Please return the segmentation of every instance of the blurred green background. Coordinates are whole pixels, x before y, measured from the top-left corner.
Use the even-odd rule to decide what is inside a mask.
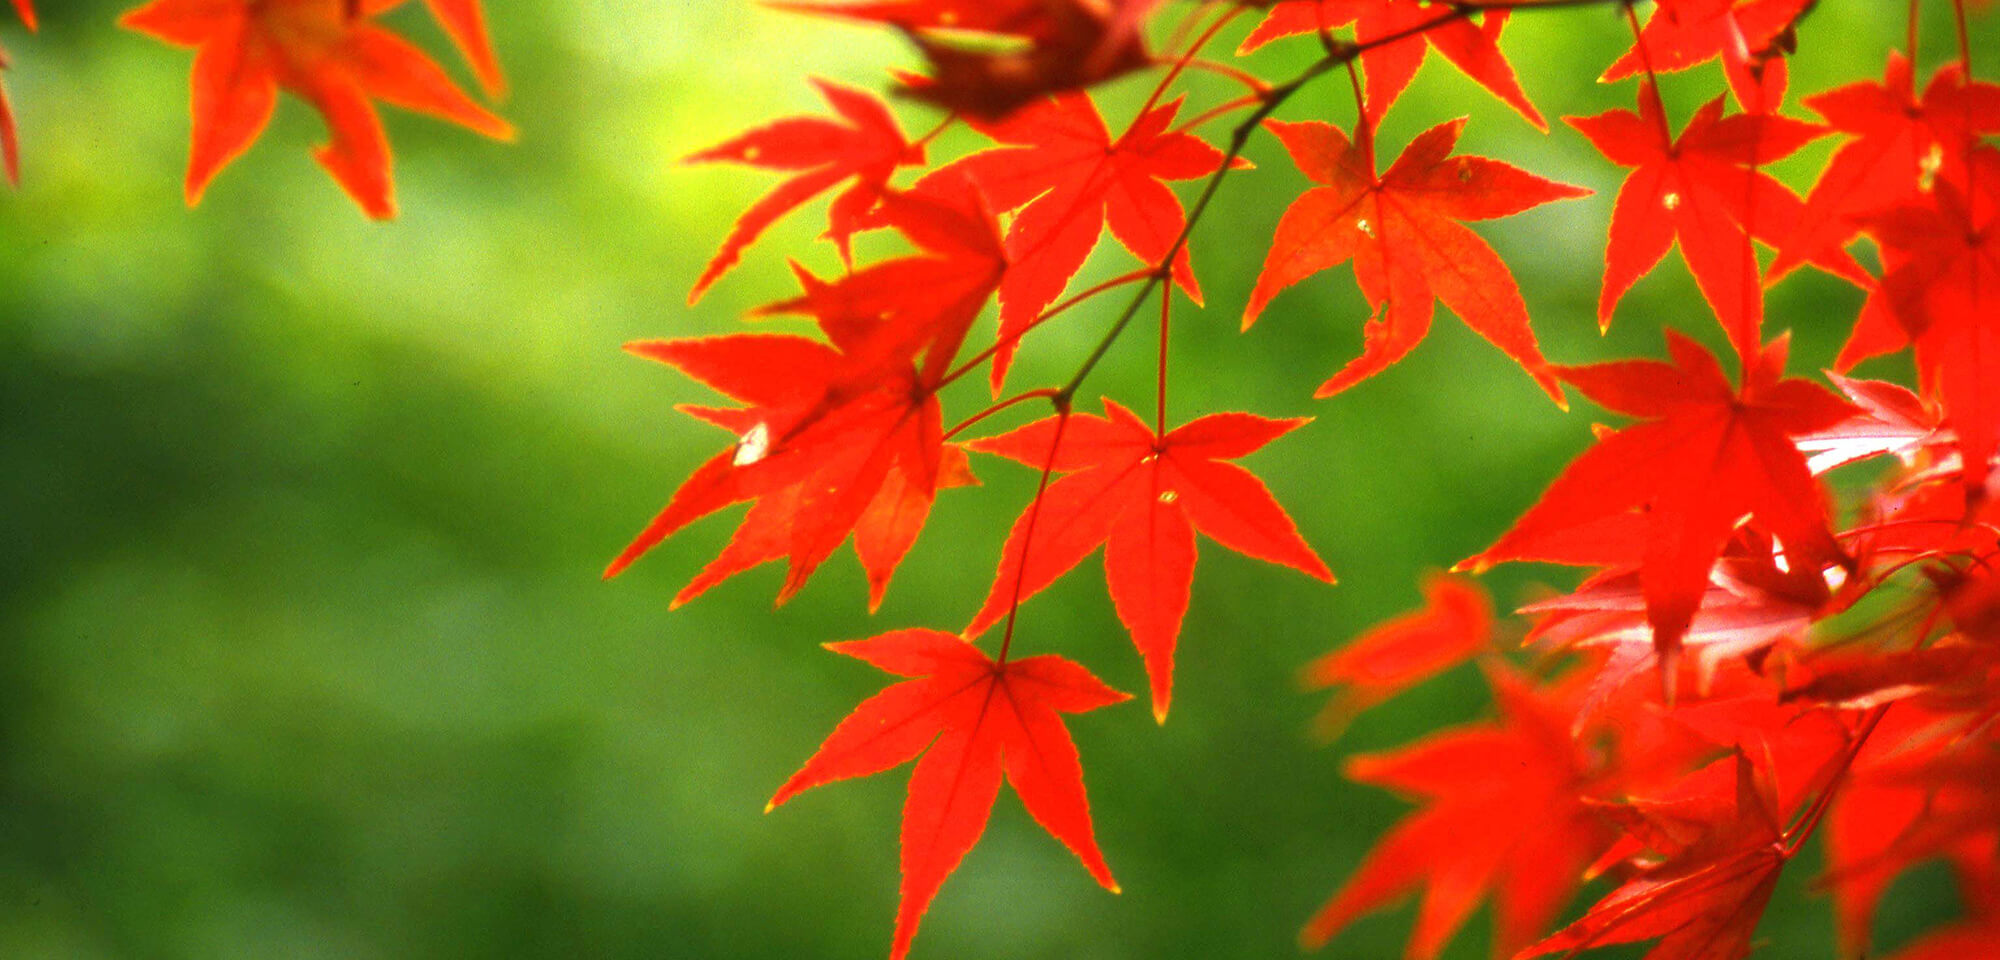
[[[426,119],[390,112],[403,219],[368,224],[306,156],[323,128],[297,101],[192,212],[180,204],[189,54],[114,28],[119,2],[48,2],[39,36],[2,26],[25,146],[23,187],[0,202],[0,958],[881,957],[890,940],[903,771],[816,792],[766,818],[763,801],[882,675],[816,645],[904,626],[959,627],[982,598],[1007,525],[1033,491],[1028,470],[982,458],[983,488],[948,493],[877,616],[845,550],[790,606],[773,611],[777,567],[742,576],[676,613],[666,599],[725,543],[735,516],[702,522],[608,585],[597,572],[722,438],[672,410],[711,396],[671,371],[621,354],[623,341],[735,330],[746,309],[789,294],[788,255],[832,273],[817,204],[771,233],[698,309],[684,308],[686,290],[734,216],[776,181],[762,172],[677,166],[674,159],[771,117],[820,110],[806,74],[882,87],[884,64],[915,65],[895,37],[727,2],[492,3],[520,143],[503,146]],[[1193,243],[1210,308],[1177,311],[1173,419],[1229,408],[1318,421],[1251,459],[1343,581],[1334,589],[1205,544],[1183,642],[1173,718],[1158,729],[1141,702],[1075,720],[1102,844],[1127,893],[1108,897],[1008,798],[925,922],[916,955],[934,958],[1274,957],[1406,805],[1339,779],[1342,755],[1395,744],[1486,710],[1476,671],[1465,669],[1366,715],[1335,748],[1317,748],[1304,732],[1318,703],[1292,685],[1300,664],[1417,600],[1416,577],[1487,545],[1588,440],[1589,409],[1561,414],[1513,364],[1446,315],[1411,360],[1343,396],[1314,403],[1311,389],[1357,349],[1364,308],[1345,267],[1287,292],[1248,336],[1236,322],[1279,213],[1304,182],[1269,138],[1259,138]],[[1479,228],[1514,267],[1547,353],[1558,362],[1657,352],[1662,321],[1720,343],[1677,256],[1638,286],[1604,340],[1592,320],[1615,169],[1560,123],[1546,138],[1434,57],[1383,131],[1391,150],[1438,119],[1472,114],[1463,147],[1600,193]],[[1550,118],[1629,104],[1633,88],[1592,82],[1626,39],[1609,9],[1518,16],[1506,39],[1530,93]],[[1145,685],[1092,562],[1024,609],[1022,645],[1078,659],[1124,690]],[[1872,76],[1902,28],[1898,3],[1827,0],[1802,29],[1795,92]],[[1857,291],[1810,274],[1771,292],[1771,327],[1796,330],[1795,370],[1826,364],[1859,306]],[[1828,912],[1794,869],[1764,927],[1779,956],[1828,956]],[[1030,339],[1014,383],[1060,382],[1109,321],[1105,305]],[[1891,945],[1952,907],[1934,871],[1891,895],[1882,938]],[[1122,341],[1088,391],[1150,403],[1150,337]],[[1359,959],[1398,955],[1412,908],[1364,920],[1325,953]],[[1351,121],[1349,94],[1337,77],[1301,95],[1281,116]],[[1488,578],[1505,604],[1572,574],[1530,568]],[[1273,79],[1298,70],[1313,44],[1294,40],[1245,61]],[[1713,65],[1671,85],[1676,120],[1721,84]],[[466,75],[414,5],[387,18]],[[1115,124],[1146,94],[1146,77],[1113,85],[1102,98]],[[1486,955],[1483,915],[1453,945],[1453,958]],[[1781,168],[1796,185],[1827,156],[1824,143]],[[978,408],[981,386],[948,396],[948,415]],[[1108,243],[1087,275],[1130,267]],[[904,104],[905,126],[925,131],[935,116]],[[1230,92],[1195,76],[1197,105]]]

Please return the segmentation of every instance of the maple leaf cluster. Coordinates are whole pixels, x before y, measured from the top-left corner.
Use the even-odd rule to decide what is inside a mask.
[[[1416,802],[1303,928],[1308,948],[1406,895],[1422,897],[1405,955],[1435,958],[1490,898],[1496,956],[1528,958],[1648,941],[1650,960],[1744,958],[1780,877],[1818,835],[1845,956],[1874,956],[1871,920],[1884,891],[1909,867],[1942,859],[1956,872],[1965,917],[1902,948],[1894,960],[2000,957],[2000,239],[2000,87],[1972,76],[1968,0],[1912,1],[1905,49],[1887,51],[1883,75],[1789,101],[1790,65],[1819,0],[1648,0],[1557,0],[768,0],[771,7],[899,32],[927,67],[894,73],[894,94],[937,116],[914,138],[886,99],[859,87],[813,78],[827,112],[769,121],[684,158],[780,175],[730,229],[688,296],[695,305],[777,224],[822,198],[834,273],[792,264],[798,292],[753,311],[809,327],[628,344],[732,401],[683,409],[727,435],[605,572],[610,578],[699,520],[747,504],[729,544],[673,598],[677,606],[754,567],[783,560],[782,604],[849,541],[878,608],[944,491],[976,485],[976,456],[1013,460],[1038,478],[964,621],[826,645],[899,678],[855,708],[769,801],[772,809],[813,788],[915,762],[902,818],[900,899],[889,954],[907,955],[930,903],[982,835],[1003,782],[1103,888],[1120,889],[1096,840],[1079,753],[1064,720],[1130,699],[1059,654],[1016,655],[1025,604],[1102,548],[1107,596],[1145,671],[1153,717],[1166,723],[1201,538],[1331,585],[1334,576],[1266,484],[1240,462],[1308,423],[1232,410],[1167,422],[1173,311],[1205,302],[1189,239],[1254,136],[1271,135],[1296,169],[1258,175],[1294,190],[1239,315],[1246,330],[1291,288],[1347,264],[1368,308],[1361,349],[1316,390],[1325,399],[1387,372],[1425,340],[1440,305],[1500,350],[1562,408],[1581,397],[1615,419],[1488,548],[1424,582],[1425,604],[1305,666],[1304,686],[1334,693],[1317,726],[1324,737],[1413,686],[1476,660],[1493,694],[1494,716],[1347,762],[1348,775]],[[479,86],[478,97],[383,21],[407,0],[151,0],[123,15],[123,26],[192,51],[188,204],[262,135],[285,91],[323,116],[329,140],[312,155],[368,217],[395,215],[391,148],[375,104],[388,103],[506,141],[514,129],[490,108],[507,89],[479,0],[423,0]],[[1431,124],[1382,164],[1380,126],[1433,51],[1543,134],[1580,137],[1625,175],[1613,201],[1595,319],[1608,330],[1628,292],[1677,248],[1725,352],[1665,328],[1665,357],[1562,365],[1543,355],[1520,284],[1473,225],[1589,193],[1494,158],[1456,153],[1466,120]],[[1599,76],[1631,106],[1550,125],[1501,47],[1510,19],[1597,4],[1627,20],[1633,41]],[[1767,330],[1765,290],[1807,265],[1856,288],[1853,329],[1824,381],[1789,372],[1790,333]],[[1009,392],[1013,361],[1032,336],[1094,315],[1110,321],[1065,382]],[[1154,394],[1078,405],[1091,375],[1158,301]],[[1470,573],[1518,561],[1582,568],[1579,585],[1532,599],[1504,623]],[[1276,43],[1318,53],[1301,74],[1273,82],[1209,50],[1235,25],[1242,57]],[[1296,92],[1345,73],[1352,119],[1277,119]],[[1917,20],[1930,7],[1951,12],[1958,55],[1920,78]],[[1661,93],[1665,75],[1719,73],[1719,92],[1677,125]],[[1767,168],[1828,139],[1833,151],[1802,196]],[[17,183],[21,153],[12,106],[0,86],[0,171]],[[1206,106],[1176,85],[1194,70],[1227,78],[1241,94]],[[1853,377],[1859,363],[1908,350],[1913,384]],[[981,372],[992,402],[948,419],[945,394]],[[1127,272],[1076,289],[1107,231]],[[1126,81],[1151,90],[1137,109],[1105,111],[1094,89]],[[936,157],[939,134],[956,125],[985,147]],[[1602,896],[1564,925],[1571,901],[1594,884]],[[33,0],[11,0],[21,25],[38,28]]]
[[[984,598],[956,632],[911,628],[827,646],[901,678],[854,709],[770,802],[916,760],[903,813],[901,893],[890,956],[906,955],[930,902],[982,834],[1002,781],[1104,888],[1118,890],[1093,834],[1080,757],[1062,718],[1126,700],[1078,664],[1052,654],[1016,657],[1025,603],[1101,548],[1109,600],[1144,665],[1154,717],[1166,722],[1199,537],[1331,584],[1333,576],[1268,488],[1238,462],[1307,422],[1226,411],[1168,424],[1171,313],[1204,297],[1187,241],[1250,138],[1268,132],[1292,159],[1294,190],[1240,316],[1246,330],[1291,287],[1346,264],[1370,308],[1363,348],[1316,391],[1325,398],[1387,371],[1424,340],[1440,304],[1520,366],[1561,408],[1578,396],[1616,418],[1511,527],[1459,570],[1523,561],[1586,568],[1581,585],[1520,607],[1526,630],[1505,628],[1483,588],[1459,573],[1428,579],[1425,604],[1306,666],[1305,685],[1335,691],[1318,729],[1331,738],[1361,713],[1469,660],[1481,664],[1497,715],[1347,763],[1351,778],[1410,796],[1419,808],[1390,831],[1301,932],[1309,948],[1407,894],[1422,894],[1407,957],[1436,957],[1486,899],[1494,900],[1495,955],[1526,958],[1650,940],[1652,960],[1743,958],[1778,879],[1822,825],[1844,949],[1867,953],[1872,906],[1902,869],[1934,857],[1958,867],[1968,919],[1904,950],[1899,959],[1993,955],[2000,938],[2000,738],[2000,513],[1990,480],[2000,429],[2000,224],[2000,87],[1971,78],[1960,6],[1961,55],[1918,89],[1912,51],[1890,51],[1884,75],[1787,103],[1789,66],[1813,0],[1656,0],[1645,15],[1614,1],[1633,38],[1599,78],[1628,90],[1631,107],[1563,122],[1626,174],[1612,205],[1596,319],[1608,329],[1627,291],[1677,247],[1727,353],[1668,328],[1665,357],[1566,366],[1544,357],[1514,274],[1471,225],[1589,193],[1492,158],[1457,154],[1462,118],[1420,132],[1382,168],[1378,127],[1433,50],[1543,133],[1551,129],[1500,48],[1509,17],[1589,0],[1433,4],[1410,0],[1297,0],[1169,5],[1150,0],[785,0],[774,7],[900,31],[930,68],[896,75],[897,94],[946,112],[928,135],[911,137],[887,102],[860,88],[813,79],[830,112],[771,121],[685,158],[770,171],[784,178],[739,219],[693,287],[690,304],[727,276],[771,226],[823,195],[836,275],[793,265],[800,292],[754,313],[809,319],[818,335],[758,332],[629,344],[736,401],[685,410],[728,435],[605,573],[610,577],[707,514],[748,502],[734,537],[674,600],[676,605],[767,561],[786,561],[781,604],[850,539],[877,607],[944,489],[974,485],[977,456],[1014,460],[1040,477],[1005,541]],[[1765,289],[1803,265],[1853,284],[1865,304],[1828,382],[1789,372],[1790,334],[1766,331]],[[1101,415],[1076,405],[1089,375],[1156,296],[1160,350],[1151,406],[1105,396]],[[1011,362],[1031,336],[1095,311],[1112,322],[1067,382],[1008,393]],[[1250,26],[1236,53],[1317,39],[1322,57],[1281,83],[1208,56],[1210,43],[1239,20]],[[1343,71],[1354,81],[1351,121],[1274,118],[1296,90]],[[1715,65],[1724,89],[1676,129],[1660,92],[1663,76]],[[1766,168],[1827,137],[1837,149],[1802,197]],[[1914,388],[1844,375],[1859,361],[1910,347],[1919,376]],[[1237,98],[1194,110],[1175,83],[1197,68],[1241,84]],[[1108,117],[1090,89],[1133,73],[1152,78],[1139,109]],[[982,370],[994,401],[954,422],[943,414],[946,390]],[[1075,290],[1107,229],[1132,268]],[[990,145],[958,157],[933,157],[937,134],[957,123]],[[857,263],[855,237],[899,235],[907,252]],[[1867,459],[1880,466],[1841,500],[1827,476]],[[1034,403],[1052,413],[1002,431],[983,427]],[[1565,926],[1570,901],[1594,883],[1602,898]],[[1525,653],[1505,652],[1497,637],[1525,634]],[[1201,131],[1224,118],[1237,123],[1227,140]]]

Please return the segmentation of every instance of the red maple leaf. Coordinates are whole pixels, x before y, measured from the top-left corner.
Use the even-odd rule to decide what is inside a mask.
[[[1774,278],[1830,248],[1842,246],[1863,228],[1863,218],[1902,205],[1923,203],[1940,180],[1967,190],[1964,157],[1980,136],[2000,132],[2000,85],[1966,81],[1956,63],[1939,68],[1919,99],[1914,92],[1911,63],[1901,54],[1891,50],[1882,82],[1859,82],[1805,98],[1803,103],[1821,115],[1833,129],[1853,137],[1834,153],[1807,196],[1799,222],[1784,239],[1769,274]]]
[[[1557,917],[1581,883],[1585,869],[1617,836],[1582,798],[1589,781],[1590,751],[1571,737],[1568,726],[1573,690],[1539,691],[1497,667],[1488,674],[1500,706],[1500,720],[1447,730],[1391,752],[1355,757],[1346,765],[1349,778],[1418,796],[1423,808],[1401,821],[1374,847],[1349,879],[1305,926],[1299,939],[1306,948],[1318,948],[1353,921],[1422,886],[1426,891],[1404,956],[1412,960],[1434,959],[1488,894],[1496,898],[1494,957],[1506,957],[1530,943]]]
[[[1657,939],[1661,941],[1646,955],[1649,960],[1739,960],[1750,952],[1750,939],[1790,855],[1778,818],[1778,806],[1771,786],[1740,751],[1735,754],[1735,806],[1729,818],[1714,824],[1660,866],[1644,870],[1599,901],[1583,918],[1516,955],[1519,960],[1560,952],[1568,955],[1587,948]],[[1668,837],[1680,832],[1677,825],[1656,830],[1655,837]]]
[[[1600,82],[1615,81],[1654,70],[1668,72],[1680,71],[1719,58],[1723,63],[1726,79],[1744,109],[1757,113],[1773,112],[1781,105],[1786,85],[1786,69],[1783,55],[1793,47],[1793,26],[1818,0],[1660,0],[1632,48],[1605,70]]]
[[[1085,414],[1048,418],[999,436],[968,442],[968,448],[1066,474],[1018,518],[1004,547],[997,577],[966,633],[974,637],[1006,616],[1017,598],[1024,600],[1053,582],[1102,544],[1106,546],[1105,572],[1114,606],[1146,663],[1156,719],[1164,720],[1169,706],[1175,646],[1190,596],[1198,530],[1239,553],[1291,567],[1330,583],[1333,577],[1262,483],[1250,472],[1226,461],[1245,456],[1306,422],[1228,413],[1207,416],[1160,435],[1125,408],[1106,399],[1107,418]]]
[[[2000,328],[1992,320],[2000,305],[2000,151],[1985,147],[1970,152],[1967,177],[1974,189],[1968,194],[1947,179],[1936,182],[1929,205],[1908,204],[1867,219],[1866,226],[1882,245],[1885,268],[1881,289],[1888,307],[1905,336],[1913,342],[1924,394],[1941,402],[1945,425],[1955,432],[1963,465],[1963,479],[1974,503],[1983,498],[1992,459],[2000,439]]]
[[[1317,396],[1330,396],[1382,370],[1405,356],[1428,333],[1436,299],[1442,300],[1461,320],[1522,365],[1559,404],[1564,400],[1536,343],[1516,281],[1494,251],[1458,221],[1505,217],[1551,201],[1588,195],[1588,190],[1546,180],[1497,161],[1471,156],[1449,156],[1465,123],[1462,119],[1439,125],[1417,136],[1387,172],[1377,175],[1373,139],[1365,133],[1352,142],[1340,129],[1320,122],[1268,122],[1303,173],[1321,186],[1297,198],[1281,220],[1244,315],[1246,330],[1278,292],[1313,274],[1352,259],[1361,291],[1381,315],[1368,325],[1364,352],[1320,387]]]
[[[1423,581],[1424,608],[1381,623],[1337,650],[1310,662],[1301,673],[1302,685],[1311,690],[1333,688],[1336,692],[1314,723],[1319,734],[1331,739],[1357,714],[1492,647],[1493,609],[1485,592],[1474,583],[1461,577],[1430,575]]]
[[[897,166],[924,163],[924,147],[908,142],[888,107],[871,94],[815,77],[811,82],[840,118],[794,117],[769,123],[686,157],[684,163],[727,162],[771,170],[797,171],[742,215],[690,291],[689,304],[697,302],[706,290],[739,261],[742,251],[782,216],[845,180],[855,181],[830,203],[828,232],[846,258],[851,235],[862,228],[863,218],[874,208]]]
[[[0,173],[4,173],[10,184],[18,186],[19,170],[18,137],[14,115],[4,85],[0,83]],[[32,31],[38,28],[35,13],[30,0],[14,0],[14,7],[26,27]],[[0,74],[10,67],[4,47],[0,49]]]
[[[1176,101],[1147,110],[1115,142],[1089,95],[1079,92],[1033,102],[995,122],[971,118],[972,126],[1004,146],[975,153],[951,165],[969,176],[999,211],[1018,210],[1006,235],[1010,266],[999,290],[1001,351],[995,356],[991,376],[996,392],[1006,375],[1017,338],[1061,293],[1093,249],[1106,225],[1125,248],[1149,266],[1160,265],[1185,226],[1184,208],[1163,181],[1196,179],[1213,173],[1222,163],[1222,153],[1189,133],[1168,131],[1180,104]],[[1173,265],[1175,281],[1199,304],[1202,298],[1184,245]]]
[[[1549,543],[1565,544],[1569,532],[1633,510],[1643,511],[1645,536],[1638,562],[1647,618],[1667,676],[1672,676],[1673,660],[1708,587],[1712,566],[1744,516],[1753,516],[1784,543],[1789,568],[1812,572],[1847,560],[1829,531],[1826,499],[1792,440],[1850,418],[1856,409],[1810,381],[1782,378],[1789,342],[1781,337],[1757,353],[1740,389],[1733,389],[1715,357],[1691,340],[1670,329],[1666,334],[1673,363],[1639,360],[1554,369],[1556,375],[1602,406],[1646,421],[1605,435],[1564,471],[1531,509],[1488,550],[1461,565],[1480,567],[1499,562],[1546,559]]]
[[[376,99],[461,124],[496,139],[512,139],[512,126],[469,99],[427,55],[398,36],[373,24],[373,17],[401,4],[403,0],[155,0],[122,16],[121,25],[197,51],[192,76],[192,138],[185,194],[190,205],[197,203],[213,176],[251,146],[269,122],[281,88],[311,103],[325,117],[332,140],[314,156],[369,216],[384,220],[394,215],[390,146],[372,101]]]
[[[19,186],[19,150],[17,129],[10,102],[3,84],[0,84],[0,171],[4,173],[10,185]],[[0,72],[10,67],[4,49],[0,49]]]
[[[772,797],[766,812],[808,789],[841,779],[875,774],[920,757],[910,781],[901,830],[902,883],[891,960],[903,958],[934,895],[983,833],[1004,775],[1036,822],[1070,849],[1103,887],[1119,892],[1094,838],[1078,753],[1059,714],[1086,712],[1128,700],[1075,663],[1048,655],[996,662],[960,637],[940,631],[913,629],[827,647],[905,678],[865,701],[841,722],[815,753]]]
[[[797,591],[850,532],[871,585],[871,605],[878,605],[892,574],[921,528],[939,487],[970,481],[960,453],[946,454],[937,400],[906,364],[900,375],[889,376],[872,367],[867,378],[852,377],[852,365],[838,348],[803,337],[744,334],[684,340],[640,342],[628,345],[629,352],[673,366],[749,406],[728,409],[690,408],[688,412],[734,433],[737,442],[702,465],[675,493],[666,507],[605,570],[608,579],[691,522],[736,502],[756,500],[726,549],[674,598],[678,606],[738,572],[780,557],[790,560],[780,604]]]
[[[1598,311],[1599,324],[1607,328],[1618,302],[1630,287],[1662,260],[1676,240],[1696,282],[1741,357],[1752,357],[1760,341],[1764,299],[1752,237],[1774,244],[1786,238],[1798,223],[1803,205],[1788,189],[1757,167],[1782,159],[1826,132],[1822,127],[1774,115],[1740,114],[1723,118],[1721,96],[1702,106],[1677,139],[1670,139],[1657,91],[1647,82],[1639,88],[1639,112],[1617,110],[1596,116],[1565,118],[1615,164],[1635,168],[1622,185],[1614,207]],[[1829,248],[1812,261],[1864,287],[1873,280],[1841,250]]]
[[[1239,56],[1282,37],[1321,32],[1354,23],[1355,42],[1365,47],[1359,58],[1364,69],[1366,116],[1375,127],[1414,77],[1431,47],[1542,131],[1548,125],[1521,88],[1513,70],[1497,46],[1508,17],[1507,10],[1486,10],[1478,23],[1425,0],[1288,0],[1276,4],[1239,47]],[[1403,38],[1383,43],[1388,36]]]
[[[427,6],[472,68],[488,97],[501,97],[506,92],[506,81],[494,50],[480,0],[425,0]]]

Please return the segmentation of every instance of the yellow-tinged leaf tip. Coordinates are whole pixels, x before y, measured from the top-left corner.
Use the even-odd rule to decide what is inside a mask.
[[[1166,706],[1162,705],[1155,705],[1152,712],[1157,725],[1164,726],[1167,719],[1168,710]]]
[[[1122,887],[1114,882],[1107,887],[1108,891],[1114,895],[1122,895]]]
[[[773,812],[777,805],[775,802],[767,802],[763,809],[763,813],[767,815]]]

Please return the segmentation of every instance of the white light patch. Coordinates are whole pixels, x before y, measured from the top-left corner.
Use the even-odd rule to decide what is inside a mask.
[[[760,422],[754,426],[738,440],[732,462],[733,466],[740,467],[752,465],[764,459],[769,452],[770,438],[767,425]]]

